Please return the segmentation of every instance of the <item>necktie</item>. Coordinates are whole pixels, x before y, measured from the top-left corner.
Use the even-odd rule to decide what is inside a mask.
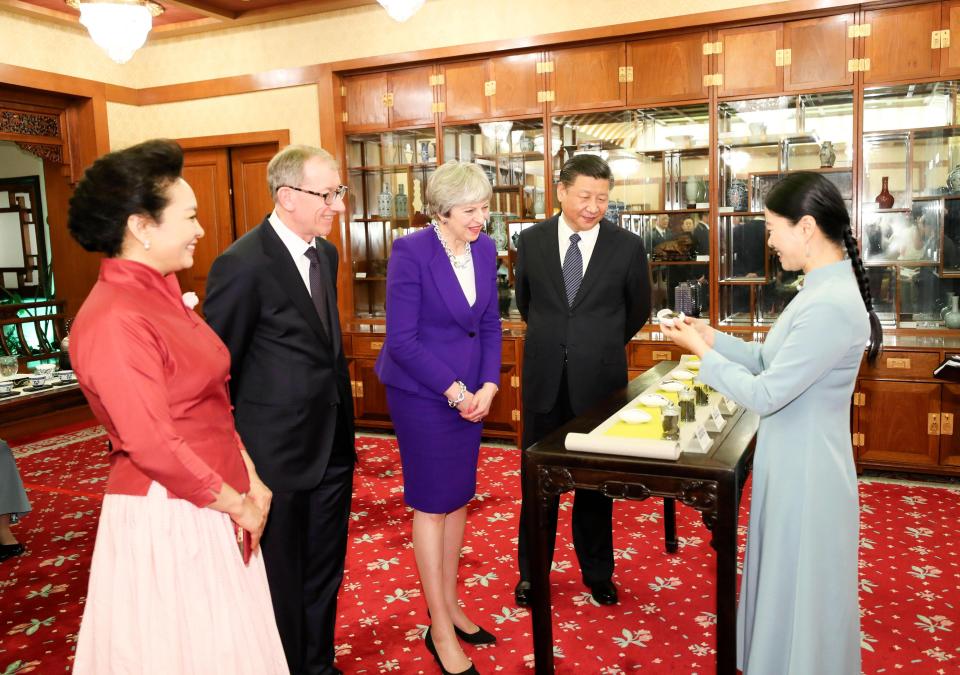
[[[310,246],[303,254],[310,260],[309,275],[309,284],[312,300],[321,321],[328,334],[330,330],[326,292],[326,283],[329,283],[329,275],[325,280],[326,266],[314,245]]]
[[[562,271],[568,303],[568,305],[572,305],[576,296],[582,280],[583,274],[583,261],[581,252],[578,245],[581,238],[579,234],[575,233],[569,237],[570,243],[565,255],[562,267]]]

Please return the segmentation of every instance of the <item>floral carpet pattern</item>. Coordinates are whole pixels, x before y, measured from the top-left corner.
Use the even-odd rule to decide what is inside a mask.
[[[615,506],[616,575],[621,601],[616,607],[597,606],[580,580],[569,532],[569,499],[563,501],[553,579],[557,673],[619,675],[630,672],[703,674],[715,672],[714,559],[707,532],[695,511],[678,505],[679,552],[673,556],[664,552],[660,501],[620,502]],[[102,430],[96,426],[13,447],[34,511],[14,530],[30,553],[0,564],[0,675],[69,672],[79,624],[100,503],[108,467]],[[862,513],[860,585],[863,673],[943,674],[960,672],[960,536],[960,491],[934,486],[911,486],[863,480],[860,485]],[[359,464],[356,473],[346,577],[341,593],[337,638],[338,666],[346,673],[438,673],[421,640],[428,625],[410,544],[410,516],[402,501],[402,479],[395,442],[388,438],[358,437]],[[466,649],[481,673],[532,673],[532,640],[529,613],[514,605],[516,530],[519,513],[519,471],[517,450],[485,447],[481,452],[477,499],[472,502],[461,567],[462,596],[473,619],[498,635],[496,646]],[[740,520],[745,524],[749,498],[745,497]]]

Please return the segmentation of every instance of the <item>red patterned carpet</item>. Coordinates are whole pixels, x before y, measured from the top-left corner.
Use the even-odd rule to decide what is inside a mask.
[[[664,554],[659,501],[643,502],[620,502],[616,507],[617,581],[622,592],[619,607],[596,607],[579,581],[569,537],[569,518],[563,515],[554,579],[557,673],[616,674],[632,672],[703,674],[714,672],[713,556],[696,512],[679,506],[678,523],[682,547],[677,555]],[[15,529],[30,554],[0,564],[0,674],[68,672],[80,617],[107,463],[100,429],[82,429],[14,448],[23,479],[28,485],[34,511]],[[915,487],[864,481],[860,486],[863,520],[860,562],[864,673],[946,674],[960,672],[960,609],[957,604],[960,581],[960,492],[936,487]],[[347,673],[437,673],[421,641],[427,622],[409,542],[409,516],[403,505],[398,453],[391,439],[358,438],[361,463],[356,476],[347,576],[341,595],[337,644],[339,666]],[[519,510],[518,463],[516,450],[484,448],[481,457],[478,498],[471,507],[462,568],[463,594],[473,617],[500,637],[497,646],[469,651],[481,672],[523,673],[533,666],[529,616],[512,603],[516,525]]]

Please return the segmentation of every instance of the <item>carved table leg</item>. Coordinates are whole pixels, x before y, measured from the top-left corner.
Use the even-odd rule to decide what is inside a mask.
[[[676,499],[664,497],[663,503],[665,548],[668,553],[676,553],[678,549],[678,544],[676,526]]]
[[[549,522],[548,514],[554,496],[573,487],[572,478],[567,470],[557,467],[540,467],[525,454],[523,475],[524,505],[527,510],[527,540],[530,544],[531,560],[531,607],[534,643],[535,675],[550,675],[554,673],[549,557],[550,534],[542,524]]]
[[[737,602],[737,542],[738,492],[736,486],[731,482],[721,482],[718,487],[712,545],[716,549],[717,568],[717,675],[736,675],[736,624]],[[704,511],[704,520],[708,521],[708,515]]]

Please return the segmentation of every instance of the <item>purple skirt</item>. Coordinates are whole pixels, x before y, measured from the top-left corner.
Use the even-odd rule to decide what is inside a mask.
[[[443,396],[423,397],[394,387],[386,386],[387,400],[400,451],[404,484],[404,499],[406,504],[419,511],[429,513],[450,513],[467,504],[476,494],[476,476],[482,427],[482,423],[472,423],[462,418],[457,410],[450,408]]]

